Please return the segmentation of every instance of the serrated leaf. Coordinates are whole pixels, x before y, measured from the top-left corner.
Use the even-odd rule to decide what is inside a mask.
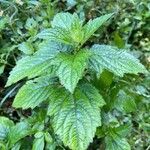
[[[90,60],[90,63],[93,69],[94,68],[98,73],[99,71],[99,70],[103,69],[103,68],[108,70],[112,72],[117,75],[122,77],[124,74],[125,73],[131,73],[136,74],[141,73],[145,73],[147,72],[144,66],[140,63],[138,59],[135,58],[135,57],[128,53],[124,50],[120,50],[114,47],[105,45],[101,45],[95,44],[91,49],[91,50],[93,53],[93,55]]]
[[[9,146],[11,147],[21,139],[27,136],[28,134],[29,136],[32,132],[30,127],[28,123],[26,122],[20,122],[15,125],[16,126],[11,127],[10,131],[8,135]]]
[[[42,39],[46,39],[52,41],[58,42],[70,45],[73,45],[72,40],[72,38],[69,31],[65,29],[61,28],[49,28],[51,29],[46,29],[40,32],[36,37]]]
[[[44,144],[45,146],[44,141],[44,134],[42,134],[41,137],[38,138],[38,137],[34,139],[33,144],[32,150],[43,150],[44,148]]]
[[[48,41],[46,41],[41,44],[40,43],[39,50],[32,56],[30,56],[24,57],[17,62],[17,64],[10,73],[10,75],[7,82],[6,86],[10,86],[11,84],[15,83],[20,80],[26,77],[30,78],[28,79],[38,76],[48,69],[52,68],[51,67],[51,63],[50,63],[53,58],[61,51],[67,51],[68,47],[63,45],[59,43]]]
[[[54,60],[54,64],[58,66],[56,73],[59,78],[62,85],[72,93],[73,93],[74,90],[78,82],[82,77],[85,69],[87,67],[88,59],[90,55],[91,54],[87,52],[89,51],[82,50],[76,54],[73,55],[71,54],[62,53],[56,57],[56,60]]]
[[[53,28],[57,27],[66,29],[68,29],[66,30],[71,29],[72,24],[73,24],[76,17],[76,16],[71,14],[67,12],[65,13],[59,13],[55,15],[53,21],[51,23]]]
[[[44,30],[36,36],[39,38],[46,39],[48,39],[54,41],[56,41],[67,44],[72,45],[78,45],[83,39],[84,34],[83,36],[82,26],[82,22],[78,17],[76,14],[62,13],[58,13],[54,18],[52,22],[52,26],[53,28],[48,29]]]
[[[120,137],[116,135],[117,136],[110,137],[112,136],[106,136],[105,139],[106,146],[106,150],[131,150],[131,148],[129,144],[125,138],[120,138]]]
[[[94,33],[95,32],[99,29],[98,28],[102,26],[106,21],[112,17],[113,13],[111,14],[107,14],[92,20],[91,20],[86,24],[85,25],[83,28],[84,32],[84,39],[83,43],[85,43]]]
[[[21,146],[21,142],[17,142],[11,149],[12,150],[20,150]]]
[[[0,65],[0,75],[4,72],[5,66],[6,65]]]
[[[4,117],[1,116],[0,119],[0,140],[5,140],[3,139],[7,138],[10,128],[11,127],[14,125],[13,121],[9,120],[8,118]]]
[[[54,129],[55,134],[57,134],[66,146],[68,146],[73,150],[85,150],[92,141],[96,131],[96,127],[100,126],[101,124],[100,110],[99,107],[102,107],[105,103],[101,96],[96,89],[89,84],[83,84],[76,88],[76,89],[73,95],[71,94],[63,88],[57,88],[53,89],[53,94],[51,94],[49,107],[48,110],[48,115],[52,116],[53,117],[52,121],[52,125]]]
[[[38,78],[34,80],[29,81],[22,87],[21,88],[17,94],[13,103],[13,107],[17,108],[21,108],[25,109],[32,108],[32,109],[39,105],[41,102],[45,100],[50,96],[51,92],[50,92],[52,88],[52,85],[53,81],[51,77],[47,76],[43,76],[43,77]]]

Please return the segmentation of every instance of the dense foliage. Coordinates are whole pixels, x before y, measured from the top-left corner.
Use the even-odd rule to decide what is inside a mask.
[[[130,0],[121,2],[117,1],[113,2],[109,0],[103,1],[98,0],[94,1],[91,0],[87,1],[83,0],[79,1],[71,0],[66,1],[32,0],[27,0],[23,1],[19,0],[10,1],[0,0],[0,75],[1,73],[0,84],[0,149],[24,150],[28,149],[39,150],[47,149],[49,150],[62,149],[83,150],[87,149],[122,150],[136,149],[141,150],[149,150],[150,116],[149,111],[150,87],[149,66],[150,60],[150,45],[149,36],[150,4],[147,0],[138,1]]]

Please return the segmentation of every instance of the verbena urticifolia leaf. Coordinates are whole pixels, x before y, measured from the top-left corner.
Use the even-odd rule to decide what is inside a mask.
[[[4,117],[1,116],[0,119],[0,140],[4,140],[5,138],[5,141],[7,137],[10,130],[10,127],[14,126],[14,125],[13,121],[9,120],[8,118]]]
[[[73,55],[65,53],[62,53],[57,56],[53,63],[55,64],[53,65],[57,65],[56,73],[59,78],[62,85],[72,93],[73,93],[76,86],[78,82],[82,77],[84,73],[84,70],[87,68],[88,60],[90,56],[90,52],[86,51],[87,50],[83,50]]]
[[[29,81],[24,85],[21,87],[14,100],[13,105],[16,108],[21,108],[25,109],[32,108],[32,109],[39,105],[39,104],[45,100],[47,100],[47,97],[48,99],[51,93],[51,89],[53,88],[52,83],[53,85],[53,81],[51,77],[49,76],[43,76],[34,80]]]
[[[93,55],[90,59],[90,66],[98,72],[102,69],[106,69],[114,73],[114,74],[122,77],[125,73],[137,74],[140,73],[145,73],[147,72],[144,66],[140,63],[138,59],[137,59],[132,55],[128,53],[124,50],[120,50],[114,47],[106,45],[101,45],[95,44],[91,49],[92,53],[93,51]]]
[[[76,89],[73,95],[71,94],[63,88],[57,88],[53,89],[53,94],[51,94],[49,101],[48,115],[50,115],[53,119],[52,118],[52,123],[54,130],[54,132],[58,135],[65,145],[70,147],[71,149],[76,150],[85,150],[88,146],[90,142],[92,142],[94,135],[96,131],[96,127],[100,126],[101,124],[100,107],[102,107],[105,103],[102,97],[99,93],[94,87],[89,84],[84,83],[86,84],[79,85]]]
[[[88,23],[84,25],[83,29],[84,33],[84,41],[83,39],[82,44],[86,42],[94,33],[95,32],[99,29],[97,28],[99,28],[105,23],[107,23],[105,22],[113,16],[113,12],[112,14],[107,14],[94,19],[89,21]]]
[[[6,86],[10,86],[11,84],[15,83],[20,80],[26,77],[30,78],[28,79],[36,77],[43,73],[49,69],[50,69],[51,65],[51,60],[61,51],[66,51],[68,50],[67,46],[63,46],[62,44],[54,42],[48,41],[44,41],[41,45],[40,43],[39,50],[32,56],[28,56],[24,57],[17,62],[17,64],[10,73],[10,75],[8,79],[7,84]]]

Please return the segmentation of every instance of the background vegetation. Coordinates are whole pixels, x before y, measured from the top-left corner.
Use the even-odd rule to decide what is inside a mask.
[[[108,13],[117,12],[114,18],[106,25],[102,29],[100,28],[87,44],[90,46],[94,43],[103,43],[113,45],[121,48],[130,49],[133,54],[144,64],[148,71],[150,70],[150,0],[87,0],[89,1],[83,0],[55,0],[51,2],[48,0],[0,0],[0,116],[5,116],[14,121],[17,122],[32,115],[36,109],[34,111],[28,110],[24,111],[20,109],[14,109],[11,104],[21,84],[19,83],[7,88],[5,86],[9,73],[15,65],[17,60],[23,55],[31,55],[35,52],[39,42],[35,42],[33,37],[43,29],[51,27],[50,23],[54,15],[58,12],[65,11],[73,13],[76,12],[83,19],[87,21],[92,18],[95,18]],[[93,81],[96,87],[100,88],[104,97],[108,97],[110,94],[111,99],[106,98],[110,103],[109,109],[111,113],[103,116],[108,121],[111,126],[115,126],[119,122],[128,124],[131,132],[127,132],[127,136],[131,145],[133,150],[150,150],[150,80],[150,75],[142,76],[128,75],[121,79],[116,79],[114,84],[113,78],[113,74],[105,70],[97,81]],[[89,148],[90,150],[103,149],[101,139],[104,135],[99,128],[93,141]],[[127,100],[132,99],[131,103],[126,103],[125,99]],[[110,89],[114,92],[109,93]],[[115,100],[117,97],[118,101]]]

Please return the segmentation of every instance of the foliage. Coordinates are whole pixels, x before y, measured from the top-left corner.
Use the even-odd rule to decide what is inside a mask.
[[[150,96],[149,87],[149,70],[148,59],[149,57],[147,39],[148,33],[146,33],[148,29],[147,25],[149,16],[147,2],[143,0],[142,2],[127,1],[123,2],[123,6],[120,2],[100,1],[90,1],[86,2],[82,0],[79,2],[69,0],[65,2],[43,0],[37,1],[24,1],[18,0],[8,2],[4,0],[0,0],[1,6],[2,7],[0,25],[0,38],[2,45],[0,53],[1,62],[0,69],[2,84],[0,109],[0,148],[4,150],[9,149],[16,150],[23,149],[44,150],[62,149],[83,150],[88,149],[125,150],[136,149],[143,150],[149,148],[149,109],[149,100]],[[135,33],[138,29],[143,35],[145,32],[145,37]],[[142,41],[144,40],[144,44],[138,41],[137,38]],[[99,44],[101,43],[108,43],[111,45]],[[108,26],[102,30],[103,25]],[[132,14],[127,13],[130,9]],[[135,49],[130,52],[129,48]],[[8,72],[10,74],[7,80]],[[119,13],[123,10],[123,14]],[[9,97],[10,101],[6,101]],[[138,48],[142,49],[139,52]]]

